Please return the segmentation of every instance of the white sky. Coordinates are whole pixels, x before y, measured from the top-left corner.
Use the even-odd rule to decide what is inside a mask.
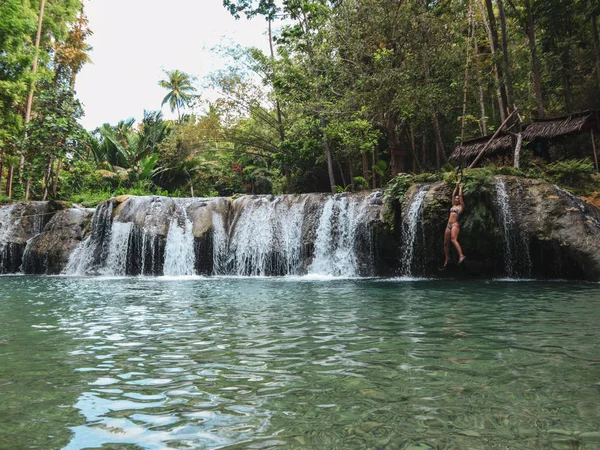
[[[167,70],[178,69],[197,77],[200,81],[206,74],[223,67],[223,63],[210,51],[215,45],[237,43],[247,47],[252,46],[268,51],[267,22],[261,17],[248,21],[245,17],[235,20],[222,5],[222,0],[85,0],[90,29],[95,33],[87,41],[94,47],[90,55],[93,63],[85,65],[77,77],[76,86],[78,97],[84,105],[85,116],[81,121],[85,128],[92,130],[106,122],[115,124],[120,120],[134,117],[139,120],[143,115],[143,110],[158,110],[167,91],[157,85],[158,81],[164,78],[163,68]],[[175,118],[165,104],[163,111],[166,118]]]

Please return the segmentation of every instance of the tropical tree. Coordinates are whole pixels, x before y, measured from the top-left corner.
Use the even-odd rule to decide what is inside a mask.
[[[158,84],[163,88],[167,89],[168,91],[162,102],[161,106],[168,102],[171,112],[177,111],[179,121],[181,121],[181,109],[189,105],[196,96],[195,93],[196,90],[192,83],[192,79],[189,74],[178,70],[168,71],[164,70],[167,77],[166,79],[160,80]]]

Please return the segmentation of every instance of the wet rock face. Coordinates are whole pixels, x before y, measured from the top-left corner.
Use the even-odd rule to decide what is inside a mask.
[[[19,272],[27,241],[34,236],[42,232],[44,227],[56,212],[66,206],[58,202],[23,202],[0,206],[0,274],[9,273],[15,273]]]
[[[422,261],[422,276],[455,276],[459,275],[493,277],[600,280],[600,213],[597,208],[547,182],[508,176],[498,176],[489,192],[481,195],[477,204],[470,204],[466,197],[466,212],[460,217],[461,227],[459,241],[467,258],[464,266],[440,273],[438,269],[443,261],[443,239],[451,201],[452,187],[443,182],[434,183],[425,195],[423,209],[424,238],[420,248],[415,249]],[[471,229],[467,226],[472,214],[491,214],[489,224]],[[409,208],[412,195],[410,190],[406,194],[401,214]],[[456,252],[451,244],[450,248],[452,260],[456,261]],[[397,229],[401,226],[401,218],[397,223]],[[401,246],[405,244],[399,236]]]
[[[537,180],[525,180],[525,201],[519,204],[519,210],[526,229],[531,234],[532,270],[534,275],[545,278],[600,280],[600,211],[595,207],[557,187]]]
[[[22,271],[27,274],[59,274],[64,271],[70,255],[75,248],[83,239],[89,229],[89,225],[94,211],[93,209],[83,209],[73,208],[56,213],[45,227],[42,233],[36,235],[28,242],[23,258]]]

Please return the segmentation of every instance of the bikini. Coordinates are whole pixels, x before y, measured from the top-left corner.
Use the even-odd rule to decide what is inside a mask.
[[[461,210],[460,206],[450,207],[450,213],[455,213],[458,215],[460,214]],[[447,228],[448,230],[452,230],[452,229],[455,225],[460,227],[459,221],[458,220],[449,225],[448,223]]]

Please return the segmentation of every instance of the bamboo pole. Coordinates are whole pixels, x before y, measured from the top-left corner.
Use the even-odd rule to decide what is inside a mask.
[[[473,169],[476,164],[482,156],[484,153],[489,147],[493,141],[504,127],[510,119],[516,112],[516,108],[514,111],[509,114],[484,147],[479,153],[475,159],[468,168],[469,169]]]

